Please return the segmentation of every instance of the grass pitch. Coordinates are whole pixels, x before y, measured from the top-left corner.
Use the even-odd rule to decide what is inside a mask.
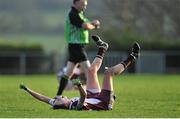
[[[52,117],[57,118],[70,117],[79,118],[106,118],[110,117],[114,118],[118,117],[122,118],[127,117],[131,118],[132,117],[142,117],[151,118],[156,117],[160,118],[162,117],[166,118],[167,117],[171,118],[180,117],[180,76],[176,75],[122,75],[114,78],[114,89],[117,96],[117,99],[115,103],[114,109],[111,111],[80,111],[58,110],[52,110],[50,106],[46,104],[40,102],[31,97],[30,95],[24,92],[19,89],[19,85],[22,81],[28,86],[34,90],[50,97],[54,97],[56,93],[57,88],[57,84],[56,77],[51,75],[34,75],[32,76],[0,76],[0,118],[9,118],[13,117],[20,118],[18,117],[25,118],[45,118],[43,117],[50,118]],[[64,92],[68,97],[78,96],[79,95],[77,91]],[[102,76],[99,77],[102,79]]]

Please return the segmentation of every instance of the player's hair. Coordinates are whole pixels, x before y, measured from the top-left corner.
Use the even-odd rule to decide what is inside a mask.
[[[79,1],[81,0],[73,0],[73,3],[77,3],[75,2]]]
[[[55,105],[54,104],[53,109],[67,109],[67,107],[63,104],[59,105]]]
[[[73,0],[73,4],[74,4],[78,1],[81,1],[79,0]],[[88,0],[86,0],[86,1],[87,1]]]

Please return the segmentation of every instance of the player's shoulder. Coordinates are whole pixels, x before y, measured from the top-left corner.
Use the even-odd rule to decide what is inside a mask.
[[[80,15],[75,12],[71,11],[69,14],[69,18],[71,19],[80,18],[79,16]]]
[[[79,101],[80,98],[78,97],[74,97],[70,99],[71,101],[72,102]]]
[[[75,97],[70,99],[71,101],[70,105],[69,106],[70,111],[71,110],[76,109],[76,107],[80,98],[79,97]]]

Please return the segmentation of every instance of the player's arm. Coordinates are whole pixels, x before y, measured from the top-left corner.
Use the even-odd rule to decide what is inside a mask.
[[[84,23],[82,25],[83,28],[89,30],[100,28],[100,22],[97,20],[93,20],[92,22]]]
[[[78,14],[72,13],[70,13],[69,16],[71,24],[72,24],[80,28],[83,28],[89,30],[95,29],[100,27],[100,22],[98,20],[94,20],[91,22],[86,22],[81,19]]]
[[[44,102],[48,104],[51,104],[48,102],[52,99],[48,97],[38,93],[34,91],[22,84],[20,84],[20,89],[22,89],[29,93],[31,95],[35,98],[39,100],[40,101]]]
[[[82,104],[84,104],[84,102],[86,98],[87,94],[85,90],[84,89],[81,84],[77,86],[79,87],[78,88],[80,95],[80,101],[78,101]]]
[[[82,26],[82,28],[89,30],[95,29],[95,26],[90,23],[83,23]]]
[[[80,95],[80,99],[76,107],[77,110],[81,110],[85,101],[85,100],[87,96],[87,94],[85,90],[83,89],[82,84],[81,84],[79,79],[76,79],[72,80],[74,85],[77,85]]]

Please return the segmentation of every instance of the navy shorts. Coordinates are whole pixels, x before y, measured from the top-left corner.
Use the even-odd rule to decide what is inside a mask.
[[[77,63],[84,62],[82,61],[87,61],[88,59],[87,54],[85,50],[86,45],[82,44],[68,44],[69,57],[69,61],[70,61],[76,64]]]

